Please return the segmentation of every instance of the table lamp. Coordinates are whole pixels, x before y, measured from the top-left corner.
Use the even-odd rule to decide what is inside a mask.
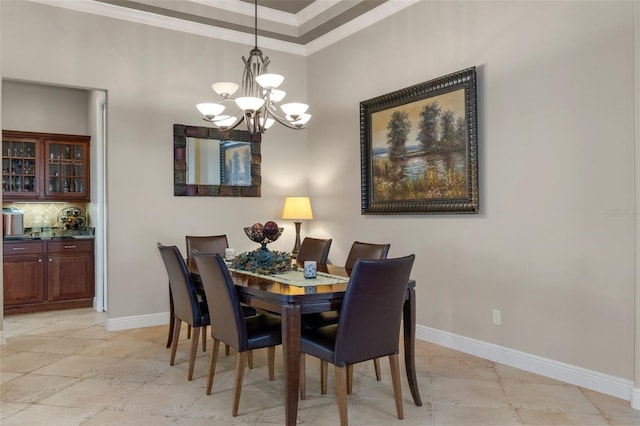
[[[309,198],[307,197],[286,197],[282,215],[282,219],[294,220],[296,231],[295,243],[291,253],[292,257],[296,257],[299,251],[301,243],[300,242],[300,236],[301,220],[306,220],[313,219],[313,215]]]

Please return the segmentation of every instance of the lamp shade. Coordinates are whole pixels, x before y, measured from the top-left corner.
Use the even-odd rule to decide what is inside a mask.
[[[313,219],[313,215],[312,211],[309,197],[286,197],[285,202],[282,214],[282,219],[303,220]]]

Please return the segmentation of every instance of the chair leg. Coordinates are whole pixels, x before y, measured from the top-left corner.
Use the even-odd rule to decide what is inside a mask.
[[[187,339],[190,339],[191,337],[191,325],[188,325],[187,330]]]
[[[191,348],[189,361],[188,374],[188,380],[190,381],[192,380],[197,353],[200,330],[197,329],[200,327],[193,327],[193,336],[191,344]]]
[[[178,318],[174,316],[173,323],[173,330],[174,328],[172,347],[171,346],[170,366],[174,365],[180,332],[181,325],[182,321]]]
[[[168,337],[166,345],[166,348],[170,348],[173,340],[174,328],[174,316],[175,314],[173,300],[172,296],[171,289],[169,289],[170,307],[170,317],[169,328]]]
[[[390,367],[391,371],[394,394],[398,419],[403,419],[403,407],[401,386],[400,379],[400,371],[398,354],[394,354],[389,356]]]
[[[376,359],[373,359],[374,367],[376,378],[377,381],[381,381],[381,374],[380,365],[380,361],[378,358],[374,358]]]
[[[299,373],[299,391],[301,400],[306,400],[306,377],[305,354],[302,352],[300,352]]]
[[[229,356],[230,352],[230,348],[229,345],[225,344],[225,356]]]
[[[343,426],[348,426],[347,401],[347,367],[339,367],[335,366],[335,374],[336,388],[338,407],[339,405],[340,425]]]
[[[328,366],[328,362],[323,360],[321,360],[321,394],[326,395],[327,393],[327,386]]]
[[[220,343],[219,339],[214,339],[213,344],[211,351],[209,365],[206,394],[209,395],[212,393],[212,388],[214,377],[217,360]]]
[[[207,327],[206,325],[201,327],[202,329],[202,351],[205,352],[206,352],[207,337]]]
[[[234,388],[234,399],[232,415],[235,417],[238,414],[239,402],[241,394],[243,378],[244,370],[248,354],[247,352],[242,352],[237,354],[236,375],[235,383]]]
[[[253,369],[254,366],[253,361],[253,350],[249,350],[248,353],[248,365],[249,369]]]
[[[268,362],[269,380],[273,381],[275,377],[275,346],[274,346],[267,347]]]
[[[353,365],[347,365],[346,370],[347,368],[347,394],[350,395],[352,394],[353,382]]]

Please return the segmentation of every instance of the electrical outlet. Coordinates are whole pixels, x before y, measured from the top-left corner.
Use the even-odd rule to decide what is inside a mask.
[[[501,311],[497,309],[493,309],[492,312],[492,321],[493,325],[498,325],[498,326],[502,325],[501,316]]]

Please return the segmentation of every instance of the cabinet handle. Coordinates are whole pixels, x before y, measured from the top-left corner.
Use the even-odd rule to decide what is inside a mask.
[[[51,258],[49,258],[49,262],[52,262],[54,260]]]
[[[77,246],[75,245],[65,245],[64,248],[66,249],[70,249],[77,248]]]
[[[12,251],[22,251],[26,250],[26,247],[14,247],[13,246]]]
[[[39,258],[38,261],[40,263],[42,263],[42,258]]]

